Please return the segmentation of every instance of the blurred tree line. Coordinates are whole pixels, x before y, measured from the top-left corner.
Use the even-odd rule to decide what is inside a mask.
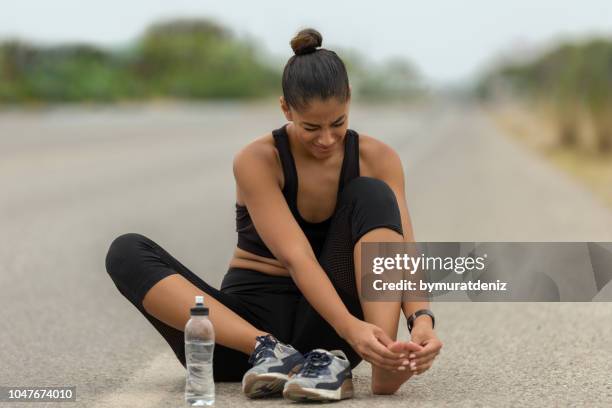
[[[612,39],[592,39],[586,42],[562,44],[527,63],[503,64],[483,77],[478,86],[478,94],[485,99],[492,100],[510,96],[527,102],[540,114],[545,115],[554,121],[559,145],[601,152],[612,152]]]
[[[349,77],[355,96],[361,100],[378,101],[409,101],[427,95],[428,90],[423,79],[417,69],[407,60],[401,57],[390,57],[378,64],[374,64],[365,55],[353,50],[334,49],[346,64]]]
[[[8,102],[20,102],[36,100],[56,102],[89,101],[113,101],[123,99],[138,99],[158,97],[195,98],[238,97],[260,96],[269,92],[276,86],[277,72],[257,62],[253,55],[255,50],[248,45],[233,39],[228,30],[208,20],[182,20],[156,24],[149,28],[135,45],[125,50],[113,52],[87,45],[65,45],[47,48],[35,47],[23,42],[12,41],[0,44],[0,100]]]
[[[89,45],[74,44],[49,47],[38,47],[22,41],[6,41],[0,44],[0,103],[46,102],[79,102],[84,101],[107,102],[156,98],[204,99],[219,98],[256,98],[281,94],[280,79],[284,63],[274,66],[263,58],[257,47],[251,41],[236,39],[228,29],[208,19],[182,20],[155,23],[130,47],[120,50],[108,50]],[[394,59],[380,67],[374,67],[358,54],[347,50],[347,57],[339,53],[348,66],[356,96],[370,99],[410,97],[419,92],[417,72],[404,60]]]

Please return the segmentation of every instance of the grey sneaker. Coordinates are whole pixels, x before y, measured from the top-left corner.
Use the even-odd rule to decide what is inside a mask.
[[[353,397],[353,389],[352,376],[350,364],[345,354],[339,350],[328,351],[321,349],[316,349],[306,354],[306,360],[302,368],[298,373],[285,383],[283,394],[285,398],[295,401],[329,401],[345,399]]]
[[[271,335],[257,337],[257,341],[255,349],[248,361],[254,366],[244,374],[242,382],[242,390],[245,395],[250,398],[259,398],[281,393],[285,383],[289,377],[300,369],[304,361],[304,356],[291,346],[281,343]]]

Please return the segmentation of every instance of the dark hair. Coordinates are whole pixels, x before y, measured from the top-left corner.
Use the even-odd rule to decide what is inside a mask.
[[[290,44],[295,54],[288,61],[284,69],[282,80],[283,95],[287,103],[295,109],[300,110],[307,107],[310,100],[314,98],[325,100],[331,97],[335,97],[342,102],[347,101],[350,96],[348,77],[345,65],[335,52],[320,47],[322,43],[322,37],[319,32],[311,28],[301,30],[291,41]]]

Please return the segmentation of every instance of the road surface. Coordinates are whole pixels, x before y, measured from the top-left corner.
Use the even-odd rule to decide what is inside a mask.
[[[76,385],[79,407],[176,407],[182,402],[185,372],[159,334],[117,290],[105,271],[104,259],[111,240],[124,232],[138,232],[150,237],[211,284],[219,285],[236,241],[234,218],[234,188],[231,163],[234,153],[248,141],[285,123],[279,108],[272,105],[221,103],[217,104],[124,106],[101,108],[64,107],[37,111],[7,111],[0,113],[0,361],[0,386]],[[599,203],[590,192],[501,133],[478,107],[438,103],[422,107],[352,106],[350,127],[385,141],[399,151],[406,171],[407,199],[418,241],[612,241],[612,212]],[[338,404],[351,407],[380,406],[442,407],[447,406],[612,406],[612,305],[608,303],[437,303],[433,305],[444,347],[432,370],[408,381],[396,396],[375,397],[370,394],[367,363],[356,369],[357,398]],[[218,384],[217,407],[286,405],[282,399],[248,402],[239,392],[239,384]]]

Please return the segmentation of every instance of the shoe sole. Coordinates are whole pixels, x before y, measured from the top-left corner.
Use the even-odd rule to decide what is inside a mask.
[[[289,376],[281,373],[267,373],[263,374],[249,374],[244,377],[242,383],[242,390],[245,395],[250,398],[261,398],[272,395],[281,393],[285,384],[289,378]]]
[[[315,388],[308,388],[300,386],[299,384],[293,383],[286,385],[283,391],[283,397],[293,401],[336,401],[353,397],[354,391],[353,383],[351,379],[346,379],[338,389],[334,390],[330,390]]]

